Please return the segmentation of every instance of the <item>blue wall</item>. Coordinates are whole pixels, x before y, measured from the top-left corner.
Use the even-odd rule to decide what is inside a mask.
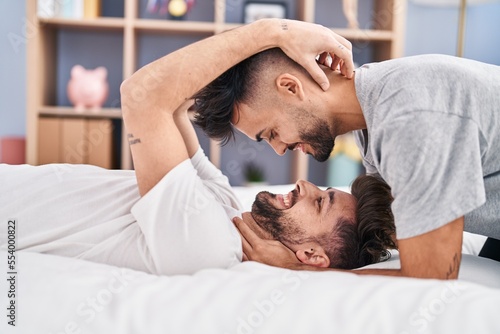
[[[26,23],[25,10],[25,0],[1,0],[0,5],[0,136],[25,135],[26,91],[26,48],[23,28]],[[59,43],[65,47],[59,48],[58,83],[57,95],[54,100],[63,105],[68,103],[65,93],[65,83],[69,77],[69,70],[74,63],[81,63],[89,68],[104,64],[110,69],[111,98],[107,104],[117,106],[119,99],[118,87],[121,80],[121,61],[116,61],[116,56],[121,54],[122,38],[119,34],[109,33],[98,36],[84,32],[62,30],[58,36]],[[405,47],[405,56],[430,53],[456,54],[456,45],[458,18],[458,8],[418,6],[409,0]],[[500,65],[500,3],[468,7],[466,38],[465,57]],[[237,143],[224,148],[222,156],[222,167],[234,185],[239,184],[243,181],[239,172],[249,157],[248,150],[257,154],[267,162],[262,164],[271,183],[288,183],[290,157],[278,158],[266,144],[259,145],[240,137]],[[139,42],[138,65],[141,66],[174,48],[206,36],[164,36],[141,34]],[[316,12],[318,22],[330,26],[344,27],[346,22],[341,13],[340,1],[334,3],[330,0],[317,0],[317,7],[323,9]],[[311,159],[311,181],[325,185],[327,164],[320,164]],[[123,2],[119,0],[105,0],[103,10],[105,16],[123,16]],[[371,2],[360,1],[359,17],[361,26],[369,29],[371,22]],[[241,5],[244,0],[230,0],[228,8],[227,20],[233,22],[240,21],[242,14]],[[355,60],[360,64],[371,60],[371,48],[360,48],[354,52]],[[200,6],[191,19],[208,20],[213,14]],[[95,51],[99,56],[100,62],[94,63],[87,53]],[[289,12],[294,18],[294,0],[287,0]],[[76,36],[80,37],[78,43],[72,46],[71,40]],[[208,152],[208,142],[203,137],[202,144]],[[152,16],[141,11],[141,17]],[[110,47],[95,47],[99,43]],[[204,4],[212,1],[200,1]]]
[[[406,32],[405,51],[406,56],[430,53],[438,53],[456,55],[457,43],[459,9],[450,7],[419,6],[410,1],[408,5],[407,28]],[[500,2],[478,5],[468,5],[467,12],[465,42],[464,57],[493,64],[500,65],[500,38],[498,34],[500,30]]]
[[[25,6],[25,1],[9,0],[0,1],[0,137],[7,136],[25,136],[26,110],[26,41],[23,27],[26,23]]]

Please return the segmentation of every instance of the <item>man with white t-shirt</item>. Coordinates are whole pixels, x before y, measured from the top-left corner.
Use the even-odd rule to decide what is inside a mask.
[[[258,194],[250,212],[244,212],[227,179],[205,156],[199,144],[185,108],[176,110],[174,124],[165,127],[166,131],[178,130],[183,138],[175,145],[182,146],[189,142],[193,153],[174,167],[144,195],[140,196],[135,170],[110,170],[88,165],[52,164],[39,166],[21,165],[0,165],[0,180],[3,190],[0,194],[0,217],[16,220],[16,249],[71,257],[159,274],[189,274],[204,268],[228,268],[242,261],[242,241],[231,219],[240,216],[255,233],[266,239],[279,240],[290,247],[304,263],[314,266],[352,268],[378,262],[386,257],[388,248],[397,248],[392,239],[394,229],[391,212],[377,213],[367,205],[366,191],[375,191],[386,196],[372,206],[389,208],[391,200],[390,191],[384,183],[372,177],[361,177],[352,187],[353,195],[334,189],[322,190],[307,181],[298,181],[295,188],[289,194],[275,195],[264,192]],[[7,228],[0,230],[0,249],[7,249]],[[370,230],[381,232],[366,232],[358,237],[358,226],[374,225]],[[372,240],[375,234],[379,237],[385,230],[385,240],[377,244]],[[358,214],[366,223],[358,224],[354,216],[362,209],[365,213]],[[365,249],[358,249],[359,239],[364,240]]]
[[[242,240],[230,219],[240,217],[261,238],[279,240],[290,248],[302,262],[311,266],[353,268],[380,261],[387,253],[387,248],[394,248],[392,216],[389,209],[378,215],[380,221],[368,219],[373,226],[359,236],[355,213],[361,208],[371,217],[370,207],[365,207],[364,189],[375,189],[384,194],[382,205],[389,207],[391,200],[390,193],[384,183],[373,178],[366,178],[353,186],[353,193],[358,193],[358,201],[353,195],[333,189],[322,190],[305,181],[298,181],[294,190],[285,195],[274,195],[264,192],[258,195],[251,212],[240,213],[241,208],[225,176],[209,162],[201,149],[187,112],[193,102],[188,98],[210,81],[210,75],[189,87],[180,85],[167,90],[161,84],[182,78],[169,78],[172,68],[185,68],[185,77],[195,75],[200,70],[211,72],[213,77],[251,53],[270,46],[270,40],[264,38],[248,43],[239,43],[241,37],[254,35],[264,29],[268,32],[275,31],[274,36],[285,34],[279,43],[296,48],[308,40],[307,34],[323,33],[330,38],[334,48],[344,52],[350,45],[340,48],[335,34],[323,27],[297,24],[294,29],[302,31],[301,38],[292,38],[277,21],[270,20],[250,25],[200,42],[188,49],[177,51],[142,68],[121,86],[123,116],[131,147],[135,171],[113,171],[85,165],[0,166],[0,183],[4,190],[0,195],[0,217],[15,219],[17,224],[17,249],[73,257],[160,274],[186,274],[205,268],[227,268],[242,260]],[[209,69],[196,68],[195,59],[205,48],[204,57],[218,58],[223,49],[217,47],[233,41],[234,46],[231,53],[224,52],[229,63]],[[352,68],[351,52],[346,52],[344,66]],[[1,230],[0,246],[5,249],[7,238]],[[183,59],[174,65],[169,59]]]

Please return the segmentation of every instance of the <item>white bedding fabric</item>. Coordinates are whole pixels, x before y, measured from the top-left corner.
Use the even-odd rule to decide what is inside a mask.
[[[459,281],[445,281],[358,275],[338,272],[296,272],[251,262],[241,263],[228,270],[218,269],[205,269],[193,275],[157,276],[137,271],[58,256],[26,252],[17,252],[16,328],[7,325],[6,311],[8,286],[5,278],[0,280],[0,304],[3,310],[0,333],[42,333],[46,334],[73,333],[169,333],[190,334],[263,333],[267,334],[296,333],[318,334],[325,333],[397,333],[500,333],[498,314],[500,303],[500,263],[464,254]],[[236,188],[245,208],[249,209],[257,188]],[[485,238],[472,236],[465,239],[467,252],[475,253]],[[264,187],[278,193],[290,192],[294,185]],[[398,267],[399,263],[396,251],[391,261],[373,266]],[[0,251],[0,257],[6,260],[7,254]]]
[[[349,273],[327,272],[295,272],[251,262],[242,263],[228,270],[218,269],[205,269],[191,276],[156,276],[135,271],[63,257],[18,251],[17,324],[15,330],[6,324],[6,317],[2,317],[0,333],[178,333],[182,334],[209,333],[219,334],[232,333],[378,333],[500,333],[498,314],[500,302],[500,290],[464,281],[451,281],[425,280],[376,276],[359,276]],[[2,278],[0,286],[2,305],[6,305],[6,280]],[[500,267],[491,270],[500,278]],[[3,251],[0,256],[6,258]]]

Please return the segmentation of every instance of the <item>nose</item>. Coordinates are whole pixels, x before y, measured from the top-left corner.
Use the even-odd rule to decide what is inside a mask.
[[[303,180],[298,180],[296,183],[296,187],[300,196],[317,195],[317,193],[321,190],[313,184],[307,181]]]
[[[283,156],[286,152],[288,148],[288,146],[284,143],[280,141],[276,140],[273,141],[269,143],[278,155]]]

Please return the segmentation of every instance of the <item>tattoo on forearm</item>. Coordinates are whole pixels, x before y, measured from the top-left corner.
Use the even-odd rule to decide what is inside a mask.
[[[141,142],[140,138],[136,138],[132,135],[134,134],[129,133],[128,135],[127,133],[128,142],[129,140],[129,145],[133,145],[136,144],[141,143]]]
[[[450,265],[448,270],[446,274],[446,277],[447,279],[453,276],[453,277],[457,277],[458,276],[458,272],[460,265],[460,259],[458,253],[455,253],[455,256],[454,254],[452,262]]]
[[[287,21],[283,20],[281,20],[281,26],[282,30],[288,30],[288,25]]]

